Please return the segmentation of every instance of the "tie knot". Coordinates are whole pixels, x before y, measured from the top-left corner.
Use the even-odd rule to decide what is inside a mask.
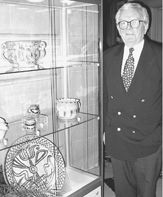
[[[129,52],[132,53],[134,50],[133,46],[132,48],[129,48]]]

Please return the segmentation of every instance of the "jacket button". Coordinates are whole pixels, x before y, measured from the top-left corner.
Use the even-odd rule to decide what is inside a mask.
[[[117,131],[121,131],[121,127],[120,129],[118,126]]]
[[[120,115],[121,115],[121,114],[120,110],[117,114]]]

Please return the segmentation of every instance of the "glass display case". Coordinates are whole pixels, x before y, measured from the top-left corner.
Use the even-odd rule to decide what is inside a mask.
[[[0,196],[41,197],[63,196],[80,197],[86,196],[88,197],[103,196],[103,146],[102,137],[103,135],[102,114],[102,36],[101,15],[102,1],[96,0],[0,0],[0,9],[1,13],[0,22],[0,109]]]

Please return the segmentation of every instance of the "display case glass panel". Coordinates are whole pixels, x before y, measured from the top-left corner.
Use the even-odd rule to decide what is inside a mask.
[[[89,196],[89,192],[100,188],[100,195],[102,195],[103,188],[102,119],[101,83],[102,69],[101,50],[100,46],[101,40],[101,0],[82,0],[78,1],[60,0],[12,0],[0,0],[0,9],[2,14],[0,20],[0,106],[0,195],[13,196],[72,196]]]

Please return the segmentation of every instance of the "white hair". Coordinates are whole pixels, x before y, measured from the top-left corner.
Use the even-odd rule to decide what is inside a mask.
[[[146,8],[142,7],[140,4],[136,3],[125,3],[117,12],[115,18],[116,19],[116,23],[118,24],[120,15],[122,11],[129,9],[133,9],[138,10],[141,15],[142,15],[143,19],[142,19],[146,24],[147,26],[149,23],[149,16],[147,11]]]

